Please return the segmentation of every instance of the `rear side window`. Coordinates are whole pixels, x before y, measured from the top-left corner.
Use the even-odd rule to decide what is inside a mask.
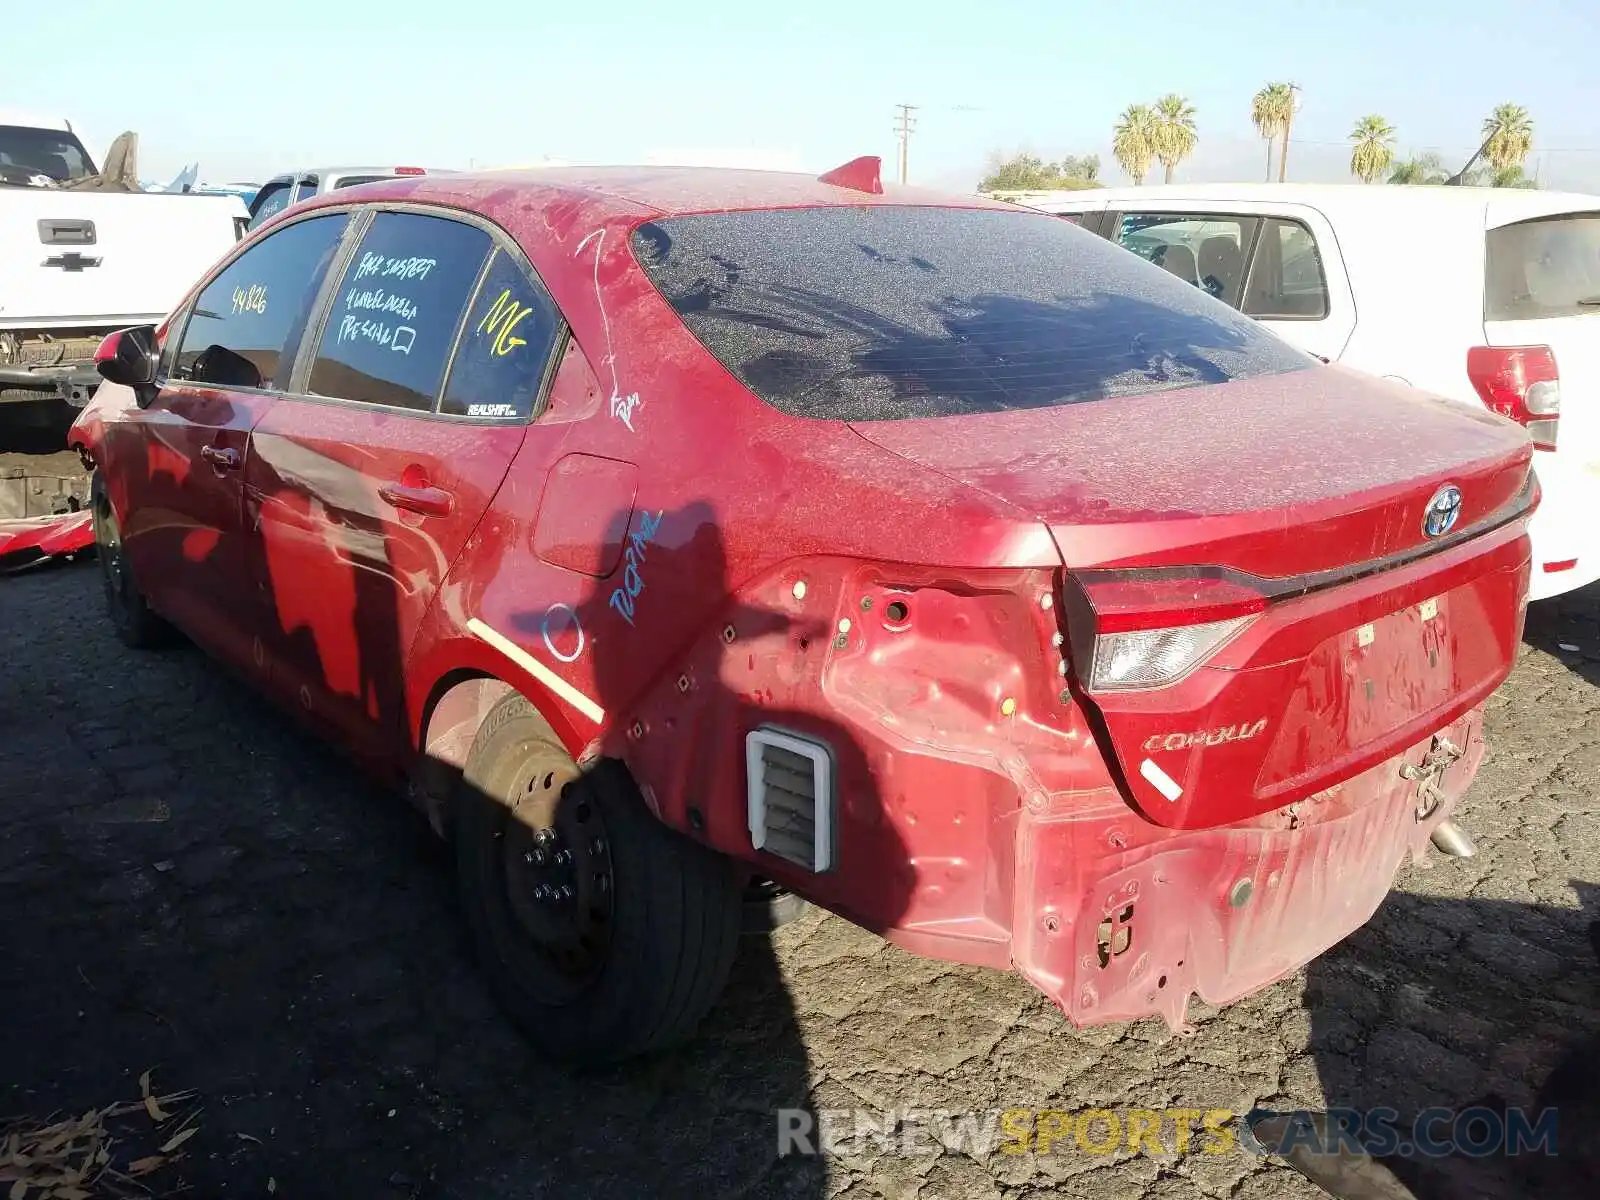
[[[1243,311],[1252,317],[1277,320],[1320,320],[1328,315],[1329,299],[1325,273],[1315,237],[1307,227],[1299,222],[1280,218],[1266,218],[1244,295]]]
[[[1600,312],[1600,213],[1562,215],[1521,222],[1487,231],[1485,319],[1494,321],[1559,317]]]
[[[313,302],[336,252],[348,218],[342,213],[299,220],[266,236],[235,259],[201,293],[188,320],[173,372],[175,378],[224,387],[285,388]]]
[[[541,285],[529,276],[506,252],[497,250],[467,318],[451,367],[440,411],[447,414],[484,419],[525,420],[532,415],[557,333],[558,319],[555,306]]]
[[[1226,214],[1181,213],[1126,213],[1120,220],[1117,239],[1119,244],[1183,280],[1234,307],[1238,308],[1245,266],[1259,221],[1255,217]]]
[[[449,350],[492,243],[487,232],[459,221],[411,213],[379,212],[352,256],[331,304],[307,388],[313,394],[420,411],[431,411],[445,373]]]
[[[755,394],[789,415],[861,421],[926,417],[1050,406],[1214,383],[1305,368],[1314,361],[1186,283],[1139,263],[1103,239],[1046,214],[937,207],[872,206],[697,214],[642,224],[633,235],[633,251],[652,281],[702,344]]]

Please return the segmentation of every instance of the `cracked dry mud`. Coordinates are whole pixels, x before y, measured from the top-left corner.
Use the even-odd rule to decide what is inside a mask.
[[[749,940],[727,995],[691,1048],[647,1063],[574,1077],[537,1062],[491,1004],[467,957],[453,905],[448,857],[417,817],[189,647],[137,655],[111,637],[92,567],[59,565],[0,580],[0,899],[6,922],[0,965],[0,1115],[76,1113],[138,1094],[137,1076],[153,1068],[157,1089],[198,1089],[201,1131],[160,1183],[216,1196],[341,1197],[715,1196],[921,1200],[962,1197],[1311,1197],[1323,1194],[1280,1162],[1244,1154],[1088,1155],[1069,1142],[1052,1155],[901,1154],[872,1147],[828,1160],[777,1157],[775,1109],[809,1103],[815,1109],[1232,1108],[1264,1104],[1463,1104],[1490,1091],[1524,1104],[1576,1036],[1600,1034],[1600,973],[1584,933],[1600,906],[1600,592],[1535,609],[1515,674],[1490,705],[1490,757],[1459,815],[1479,843],[1479,857],[1407,869],[1373,922],[1304,972],[1220,1012],[1196,1006],[1194,1034],[1175,1038],[1158,1021],[1075,1032],[1019,977],[921,960],[816,911],[768,939]],[[1526,1181],[1497,1162],[1452,1178],[1465,1194],[1518,1195]]]

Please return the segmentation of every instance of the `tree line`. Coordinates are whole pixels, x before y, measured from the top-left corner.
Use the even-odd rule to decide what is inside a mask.
[[[1534,122],[1525,108],[1511,103],[1497,105],[1481,125],[1482,145],[1464,169],[1453,174],[1437,153],[1427,152],[1396,159],[1397,129],[1379,114],[1359,118],[1350,132],[1352,175],[1368,184],[1384,178],[1391,184],[1441,184],[1455,180],[1468,185],[1523,188],[1536,186],[1523,167],[1532,145]],[[1193,155],[1198,143],[1194,106],[1175,92],[1148,104],[1130,104],[1118,117],[1113,129],[1112,155],[1135,185],[1142,185],[1154,164],[1161,164],[1165,182],[1171,183],[1176,168]],[[979,191],[1070,189],[1100,186],[1098,155],[1070,156],[1053,163],[1025,151],[1013,156],[991,155]],[[1301,90],[1292,83],[1280,82],[1266,84],[1251,98],[1251,122],[1266,143],[1266,179],[1271,180],[1276,149],[1279,181],[1286,180],[1290,133]]]

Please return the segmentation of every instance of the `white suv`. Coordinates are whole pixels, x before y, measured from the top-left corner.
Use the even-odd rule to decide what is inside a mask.
[[[1162,266],[1261,322],[1287,341],[1329,360],[1500,412],[1526,425],[1537,449],[1536,465],[1545,498],[1532,526],[1535,557],[1531,599],[1555,596],[1600,578],[1600,196],[1527,190],[1416,186],[1229,184],[1111,189],[1027,198],[1030,206],[1066,217]]]

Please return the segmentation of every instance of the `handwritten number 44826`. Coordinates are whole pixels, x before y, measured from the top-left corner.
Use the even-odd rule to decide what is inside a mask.
[[[259,314],[265,314],[268,295],[266,286],[257,284],[246,287],[236,287],[231,295],[233,313],[253,312]]]
[[[647,512],[642,515],[639,528],[630,534],[625,555],[625,566],[622,585],[613,590],[609,603],[629,624],[633,626],[637,599],[644,588],[642,569],[646,559],[646,551],[662,521],[663,511],[658,511],[653,514]]]

